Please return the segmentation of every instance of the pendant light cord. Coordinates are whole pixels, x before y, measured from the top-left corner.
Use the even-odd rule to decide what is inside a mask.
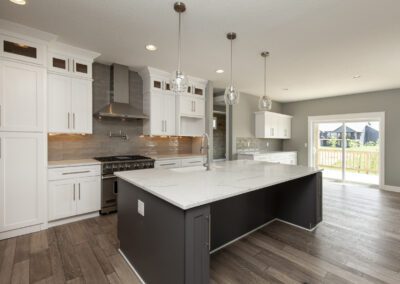
[[[230,40],[231,46],[230,62],[231,75],[230,73],[230,85],[233,86],[233,41],[232,39]]]
[[[266,74],[267,57],[265,57],[264,60],[264,96],[266,96],[266,87],[267,81],[266,76],[267,72]]]
[[[181,12],[179,12],[178,31],[178,72],[182,71],[181,70]]]

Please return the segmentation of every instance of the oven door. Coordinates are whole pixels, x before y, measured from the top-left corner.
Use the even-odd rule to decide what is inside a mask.
[[[117,177],[113,175],[104,175],[106,176],[102,176],[102,195],[101,204],[102,210],[101,208],[101,213],[109,213],[117,210],[117,200],[118,188]]]

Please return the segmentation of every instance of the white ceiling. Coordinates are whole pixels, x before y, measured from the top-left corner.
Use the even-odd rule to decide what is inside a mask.
[[[234,44],[234,82],[240,91],[261,96],[263,89],[263,62],[259,52],[266,50],[271,52],[268,69],[268,93],[275,100],[284,102],[394,88],[400,88],[400,0],[394,0],[184,0],[188,9],[183,18],[183,70],[188,74],[214,81],[216,87],[223,88],[229,80],[229,43],[225,36],[226,32],[234,31],[239,35]],[[177,58],[177,17],[172,7],[175,0],[28,0],[27,6],[18,6],[6,0],[0,0],[0,18],[16,22],[59,35],[61,41],[101,53],[100,62],[115,62],[131,66],[136,69],[147,65],[171,71],[175,69]],[[159,49],[155,52],[147,52],[144,47],[149,43],[157,45]],[[215,70],[221,68],[227,71],[221,75],[216,74]],[[361,75],[360,79],[352,79],[356,75]]]

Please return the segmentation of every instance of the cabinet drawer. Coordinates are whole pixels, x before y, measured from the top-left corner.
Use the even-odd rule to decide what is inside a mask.
[[[48,180],[58,180],[75,178],[84,177],[95,176],[99,176],[101,171],[100,166],[101,165],[94,165],[96,166],[90,165],[92,166],[88,166],[66,167],[49,169],[48,172]]]
[[[195,158],[183,159],[182,162],[182,167],[185,167],[198,166],[203,164],[203,158],[199,157]]]
[[[162,160],[160,161],[155,161],[155,168],[177,168],[181,167],[182,163],[181,162],[183,161],[179,160]]]

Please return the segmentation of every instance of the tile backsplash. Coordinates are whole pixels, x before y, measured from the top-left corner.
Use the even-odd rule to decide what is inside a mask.
[[[276,139],[263,139],[251,137],[238,137],[236,140],[236,148],[237,152],[242,151],[248,150],[249,151],[282,151],[282,140]]]
[[[119,119],[103,119],[93,118],[93,135],[48,135],[48,160],[63,160],[92,158],[98,156],[134,154],[148,155],[155,154],[178,154],[195,153],[199,152],[198,141],[201,138],[179,137],[154,137],[142,136],[143,130],[143,124],[142,120],[130,120],[122,121]],[[109,103],[111,70],[110,66],[102,64],[96,63],[93,66],[93,113]],[[129,78],[130,100],[131,104],[140,109],[142,108],[143,86],[142,80],[136,71],[129,71]],[[120,138],[110,138],[108,135],[110,131],[117,134],[120,130],[127,134],[129,138],[127,141]]]

